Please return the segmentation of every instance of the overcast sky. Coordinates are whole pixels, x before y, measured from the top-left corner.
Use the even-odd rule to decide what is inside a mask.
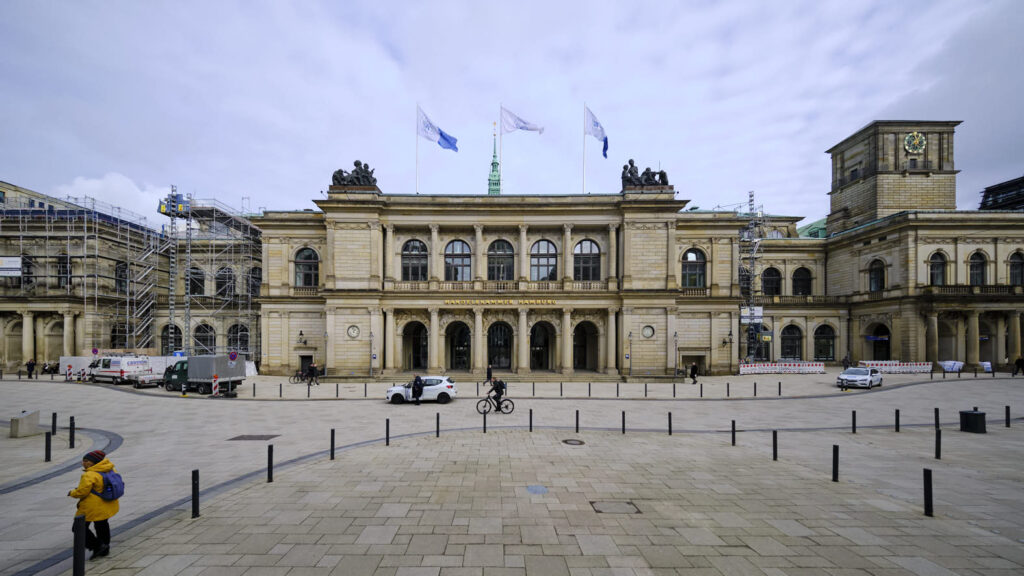
[[[704,209],[745,203],[749,189],[771,213],[821,218],[828,213],[829,159],[824,151],[875,119],[963,120],[957,132],[958,207],[974,210],[983,187],[1024,175],[1024,2],[1013,0],[657,2],[200,2],[38,1],[4,0],[0,6],[0,180],[52,195],[88,196],[133,210],[158,223],[157,202],[174,183],[181,192],[253,209],[311,209],[335,171],[359,159],[374,167],[380,189],[390,195],[416,192],[417,143],[421,194],[486,194],[492,150],[492,131],[501,103],[526,120],[546,127],[543,134],[519,131],[503,137],[504,194],[575,194],[583,191],[583,107],[585,102],[604,126],[610,142],[607,160],[593,137],[586,141],[586,193],[617,194],[625,160],[666,171],[679,196]],[[415,136],[417,102],[439,128],[459,139],[457,154]]]

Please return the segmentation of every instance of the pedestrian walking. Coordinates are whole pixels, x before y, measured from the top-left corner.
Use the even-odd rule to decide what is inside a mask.
[[[1017,358],[1014,364],[1014,370],[1013,375],[1014,377],[1020,372],[1024,373],[1024,356]]]
[[[27,374],[27,378],[32,379],[37,364],[35,359],[33,358],[26,363]]]
[[[486,374],[486,380],[487,382],[491,382],[493,378],[493,374],[492,365],[488,363]]]
[[[412,396],[414,400],[416,405],[420,405],[420,399],[422,395],[423,389],[423,382],[419,375],[416,375],[412,384]]]
[[[315,361],[311,363],[309,367],[310,385],[319,385],[319,369]]]
[[[850,368],[851,362],[849,355],[849,353],[847,353],[842,360],[842,363],[844,371]]]
[[[118,499],[108,500],[103,497],[106,480],[104,476],[116,472],[114,466],[103,451],[97,450],[85,454],[82,461],[83,470],[78,487],[70,491],[67,496],[78,499],[76,515],[85,515],[85,547],[92,552],[90,559],[109,555],[110,546],[110,532],[109,519],[119,512],[119,503]],[[90,528],[91,523],[95,533]]]
[[[696,362],[692,362],[690,369],[690,376],[693,385],[696,385],[697,381],[698,367]]]

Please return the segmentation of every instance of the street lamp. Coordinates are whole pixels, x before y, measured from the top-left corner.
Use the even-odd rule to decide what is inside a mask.
[[[322,369],[324,375],[326,375],[327,366],[329,357],[328,338],[328,332],[325,330],[323,334],[324,348],[324,359]]]
[[[631,330],[628,334],[629,350],[629,361],[628,374],[631,378],[632,374],[632,349],[631,351],[632,345],[632,333]]]
[[[733,333],[731,329],[730,330],[727,337],[723,339],[723,346],[728,346],[729,350],[728,354],[730,363],[729,369],[730,375],[732,368],[732,353],[731,348],[734,341],[733,338]]]
[[[371,329],[369,333],[370,353],[369,368],[370,378],[373,379],[373,345],[374,335]]]

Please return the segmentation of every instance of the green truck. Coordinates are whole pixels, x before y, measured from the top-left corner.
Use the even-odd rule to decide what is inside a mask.
[[[203,394],[210,394],[215,392],[215,386],[218,393],[228,396],[234,396],[235,390],[245,378],[245,362],[241,356],[232,361],[228,355],[206,355],[188,357],[178,361],[166,370],[164,380],[164,388],[168,391],[193,391]]]

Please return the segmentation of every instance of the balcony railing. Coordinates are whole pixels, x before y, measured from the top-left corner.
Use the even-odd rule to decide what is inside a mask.
[[[439,283],[439,289],[445,292],[449,292],[472,291],[474,286],[473,281],[445,281]]]
[[[291,292],[292,296],[304,297],[307,296],[316,296],[318,293],[318,287],[292,287]]]
[[[393,284],[393,289],[397,291],[425,291],[429,290],[429,282],[423,281],[395,281]]]
[[[491,292],[509,292],[518,290],[518,283],[515,281],[486,281],[483,286],[483,290]]]
[[[680,296],[698,297],[706,297],[710,295],[710,289],[705,287],[703,288],[682,288],[678,291]]]
[[[562,291],[562,283],[559,281],[532,281],[530,282],[521,282],[520,285],[526,291]]]
[[[758,295],[753,298],[755,305],[793,305],[816,304],[824,304],[833,305],[845,303],[845,297],[832,295],[784,295],[772,296]]]
[[[606,291],[608,288],[608,283],[605,281],[574,281],[572,284],[572,290],[577,291]]]

